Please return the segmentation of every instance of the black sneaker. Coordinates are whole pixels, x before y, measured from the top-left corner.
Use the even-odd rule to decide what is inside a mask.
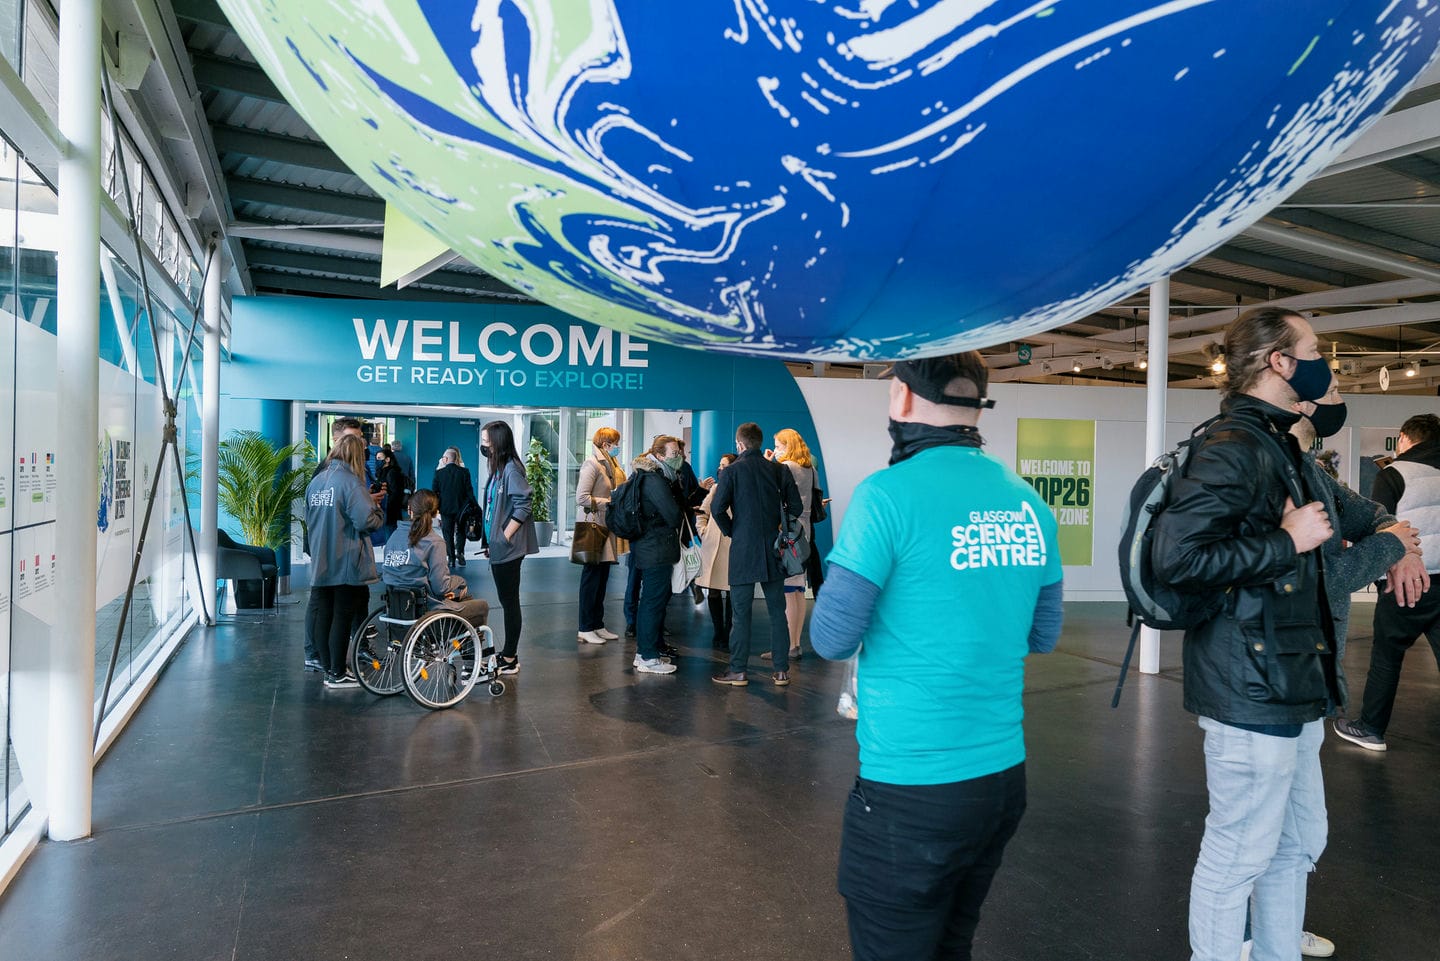
[[[635,626],[626,626],[624,634],[625,638],[632,639],[637,636]]]
[[[466,566],[466,559],[462,556],[457,559],[457,566],[462,567]]]
[[[498,663],[498,669],[497,673],[501,675],[515,675],[519,673],[520,669],[518,658],[508,659],[501,657]]]
[[[311,672],[324,673],[324,668],[318,659],[312,658],[306,658],[304,662],[304,672]]]
[[[657,651],[661,656],[673,658],[678,657],[680,653],[678,649],[671,645],[662,641],[657,644]]]
[[[359,682],[353,675],[348,673],[344,675],[332,674],[327,674],[324,681],[324,686],[328,689],[338,689],[355,688],[359,686]]]
[[[1336,719],[1333,725],[1336,734],[1343,739],[1369,751],[1384,752],[1388,749],[1385,740],[1380,736],[1373,733],[1361,722],[1342,719]]]

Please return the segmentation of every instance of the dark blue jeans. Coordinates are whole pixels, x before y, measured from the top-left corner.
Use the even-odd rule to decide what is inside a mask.
[[[658,646],[660,642],[665,610],[671,596],[670,584],[673,565],[667,564],[637,569],[641,590],[638,611],[637,634],[637,653],[641,658],[649,660],[658,657]]]
[[[594,631],[604,627],[604,604],[611,564],[601,563],[582,565],[579,589],[579,616],[578,629],[582,632]]]
[[[637,625],[637,614],[641,588],[640,572],[634,564],[634,556],[633,552],[626,555],[627,578],[623,604],[623,614],[625,619],[627,630],[634,630]]]
[[[1024,763],[994,774],[963,781],[931,785],[895,785],[858,778],[846,804],[838,873],[838,890],[845,899],[854,961],[969,961],[980,909],[1001,861],[1004,847],[1015,832],[1027,804]]]
[[[754,584],[731,584],[732,625],[730,639],[730,671],[742,673],[746,671],[750,653]],[[759,583],[770,620],[770,635],[773,671],[788,672],[789,644],[789,630],[786,615],[783,579]]]

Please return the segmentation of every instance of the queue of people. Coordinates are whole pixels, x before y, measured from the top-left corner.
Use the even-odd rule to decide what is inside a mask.
[[[1404,422],[1397,460],[1378,475],[1372,500],[1344,488],[1313,455],[1314,443],[1341,430],[1347,410],[1308,320],[1287,310],[1266,308],[1241,316],[1227,330],[1220,416],[1203,426],[1153,523],[1152,565],[1158,582],[1216,603],[1184,632],[1184,705],[1203,731],[1209,808],[1191,881],[1189,932],[1192,961],[1331,956],[1334,943],[1305,929],[1306,887],[1326,844],[1327,820],[1319,752],[1328,717],[1342,740],[1383,752],[1403,655],[1422,632],[1436,645],[1440,607],[1429,581],[1440,566],[1440,418],[1425,413]],[[1010,468],[982,451],[980,415],[994,405],[982,356],[973,352],[894,364],[888,398],[891,462],[856,488],[814,609],[811,642],[825,659],[856,659],[860,772],[846,802],[838,874],[856,960],[969,957],[984,900],[1025,811],[1024,659],[1055,649],[1063,621],[1063,580],[1054,514]],[[678,652],[665,642],[664,611],[678,592],[676,566],[698,537],[700,568],[694,582],[708,599],[713,645],[728,661],[712,681],[723,687],[744,687],[751,679],[752,610],[757,587],[769,612],[770,681],[786,687],[803,628],[805,575],[784,571],[775,550],[777,534],[797,522],[807,534],[820,491],[812,454],[797,431],[778,430],[768,451],[759,424],[745,423],[711,479],[697,480],[678,438],[661,435],[624,470],[616,457],[621,435],[611,427],[596,431],[576,491],[579,515],[604,530],[623,490],[636,494],[637,529],[629,542],[608,533],[585,558],[580,575],[577,642],[596,646],[620,639],[604,625],[609,567],[624,558],[636,584],[624,603],[636,674],[673,674]],[[341,435],[306,495],[316,561],[314,635],[327,686],[344,686],[344,640],[376,576],[363,537],[387,520],[364,486],[362,443]],[[506,617],[506,657],[518,671],[520,561],[535,551],[527,486],[507,424],[493,421],[484,432],[486,544]],[[440,603],[461,601],[429,522],[444,501],[420,490],[390,541]],[[1343,663],[1352,591],[1383,580],[1363,707],[1351,721]],[[953,537],[990,517],[1028,517],[1037,551],[967,556],[954,550]],[[484,602],[472,602],[466,616],[485,617]]]

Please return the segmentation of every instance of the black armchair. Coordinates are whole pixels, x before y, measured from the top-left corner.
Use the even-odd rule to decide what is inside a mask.
[[[275,606],[276,576],[278,571],[275,552],[271,549],[238,543],[223,530],[217,530],[216,578],[235,582],[234,586],[237,611],[241,608],[242,591],[248,593],[253,597],[258,590],[259,604],[254,606],[263,611],[268,608],[278,612]]]

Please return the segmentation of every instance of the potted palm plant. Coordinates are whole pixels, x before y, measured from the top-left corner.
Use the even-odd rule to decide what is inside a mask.
[[[218,502],[221,509],[231,516],[240,527],[241,540],[246,544],[273,550],[288,546],[294,539],[293,522],[296,518],[294,502],[302,498],[313,471],[314,453],[309,441],[279,447],[257,431],[233,430],[218,446]],[[238,606],[258,606],[259,597],[275,598],[272,586],[249,585],[239,581],[235,591]],[[297,468],[293,462],[298,455],[303,464]],[[253,599],[254,603],[245,604],[246,597]]]
[[[531,512],[539,545],[543,547],[551,544],[554,534],[554,525],[551,504],[554,488],[556,471],[551,459],[551,453],[540,440],[532,437],[524,460],[526,477],[532,491],[531,500]]]

